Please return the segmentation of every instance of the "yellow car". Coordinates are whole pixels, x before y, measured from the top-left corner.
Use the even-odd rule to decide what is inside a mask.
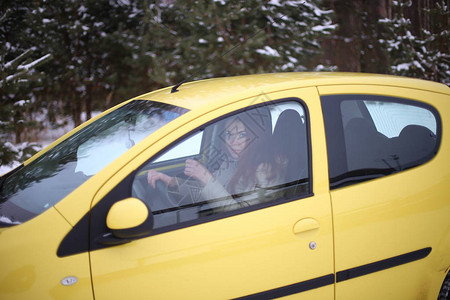
[[[445,85],[422,80],[381,75],[334,73],[280,73],[221,78],[188,83],[155,91],[124,102],[76,128],[30,159],[22,166],[1,177],[0,232],[0,299],[270,299],[284,297],[305,299],[450,299],[450,89]]]

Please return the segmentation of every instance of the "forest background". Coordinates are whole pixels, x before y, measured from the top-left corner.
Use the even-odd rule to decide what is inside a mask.
[[[273,72],[304,71],[342,71],[391,74],[426,79],[450,85],[450,61],[449,0],[309,0],[293,1],[171,0],[150,1],[116,0],[68,0],[64,1],[38,0],[0,0],[0,165],[4,171],[21,163],[42,147],[43,135],[50,131],[61,134],[88,119],[95,113],[140,94],[185,80],[189,81],[214,77]]]

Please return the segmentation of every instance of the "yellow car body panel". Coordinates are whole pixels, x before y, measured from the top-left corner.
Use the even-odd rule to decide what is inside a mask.
[[[228,299],[257,293],[269,289],[273,289],[329,274],[332,270],[331,235],[331,225],[327,216],[317,215],[316,219],[321,223],[321,232],[312,237],[319,245],[313,252],[309,247],[310,240],[293,234],[292,227],[303,215],[298,211],[306,211],[312,213],[312,208],[319,203],[328,202],[328,196],[311,198],[280,205],[270,210],[262,210],[254,214],[245,214],[149,237],[136,242],[112,248],[95,251],[91,254],[94,290],[96,298],[105,299],[128,297],[135,299],[145,299],[149,297],[169,299]],[[327,286],[319,293],[323,299],[333,299],[333,286]]]
[[[147,100],[170,104],[190,110],[148,136],[113,161],[48,210],[23,224],[0,229],[0,299],[161,299],[224,299],[241,297],[288,287],[294,284],[325,277],[332,282],[299,294],[293,293],[286,299],[436,299],[441,285],[450,268],[450,208],[448,197],[450,178],[450,137],[450,89],[444,85],[427,81],[390,76],[354,73],[287,73],[254,75],[206,80],[184,84],[173,94],[168,87],[129,100]],[[126,244],[58,257],[57,253],[62,241],[116,186],[151,158],[190,132],[214,120],[249,106],[272,102],[283,98],[297,98],[303,101],[308,111],[311,148],[313,196],[272,206],[138,239]],[[402,98],[430,104],[439,112],[442,124],[440,147],[436,156],[422,165],[394,174],[330,191],[326,135],[320,96],[367,94]],[[56,145],[118,107],[114,107],[63,136],[24,164],[29,165]],[[382,264],[412,253],[421,258],[374,272]]]
[[[314,196],[254,212],[235,216],[150,237],[128,244],[113,248],[108,248],[91,252],[91,258],[95,296],[99,298],[128,297],[135,299],[159,298],[172,299],[186,298],[193,299],[225,299],[254,294],[266,290],[273,289],[333,273],[331,210],[328,191],[328,170],[326,164],[321,163],[326,157],[323,123],[320,118],[311,117],[312,147],[314,161],[317,166],[314,171]],[[253,104],[296,96],[301,99],[314,99],[308,106],[310,116],[321,115],[321,110],[316,88],[305,88],[265,94],[264,98],[255,95],[214,111],[183,126],[183,130],[169,136],[154,145],[157,150],[207,121]],[[155,153],[149,149],[128,163],[97,195],[94,204],[102,198],[127,175]],[[311,216],[321,225],[319,231],[294,234],[294,227],[297,222]],[[331,285],[306,292],[301,297],[320,299],[332,299],[334,291]],[[308,245],[313,240],[318,244],[317,249],[311,250]],[[205,287],[217,294],[205,293]],[[227,290],[227,286],[237,287]],[[147,289],[138,288],[146,285]],[[112,261],[120,261],[117,265]]]
[[[331,191],[333,206],[336,272],[379,261],[433,246],[429,255],[425,259],[349,280],[343,279],[341,283],[337,276],[336,299],[351,299],[363,294],[365,299],[437,299],[437,292],[450,266],[450,223],[450,210],[448,192],[450,173],[450,157],[446,154],[450,152],[449,125],[450,107],[449,94],[430,92],[419,86],[415,89],[406,89],[402,87],[382,87],[361,85],[353,86],[319,86],[320,95],[343,93],[366,94],[379,94],[405,98],[430,104],[437,108],[442,120],[442,139],[438,153],[431,161],[411,169],[393,175]]]
[[[0,229],[0,255],[1,259],[0,284],[0,299],[93,299],[91,288],[91,279],[89,265],[89,256],[87,252],[62,259],[57,257],[56,253],[61,241],[71,228],[65,219],[54,209],[49,209],[38,217],[18,226]],[[75,277],[77,281],[72,281]]]

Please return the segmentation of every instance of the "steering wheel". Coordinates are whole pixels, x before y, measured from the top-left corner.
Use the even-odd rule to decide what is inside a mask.
[[[155,185],[155,189],[158,195],[162,197],[159,201],[161,201],[162,204],[163,202],[163,207],[167,208],[177,206],[179,206],[179,201],[176,201],[171,194],[174,194],[169,191],[169,190],[167,185],[165,184],[160,180],[158,180]]]

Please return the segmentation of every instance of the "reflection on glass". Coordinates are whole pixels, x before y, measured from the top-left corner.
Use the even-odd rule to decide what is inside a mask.
[[[132,188],[132,196],[145,201],[149,206],[154,217],[154,230],[208,216],[236,211],[243,211],[250,207],[269,205],[288,199],[303,197],[310,192],[306,122],[304,109],[299,103],[290,101],[273,105],[259,106],[230,116],[212,123],[175,144],[170,146],[159,156],[151,160],[137,171]]]
[[[140,101],[133,101],[117,109],[97,120],[60,143],[29,164],[14,172],[6,178],[2,178],[2,184],[0,196],[0,226],[9,226],[19,224],[30,219],[51,207],[78,187],[90,177],[98,172],[134,145],[159,128],[188,111],[171,105],[142,100]]]
[[[423,126],[431,130],[435,135],[437,127],[436,120],[432,112],[422,107],[392,102],[372,101],[364,101],[365,104],[373,120],[377,130],[389,138],[400,136],[399,135],[402,129],[409,125],[413,124]]]

